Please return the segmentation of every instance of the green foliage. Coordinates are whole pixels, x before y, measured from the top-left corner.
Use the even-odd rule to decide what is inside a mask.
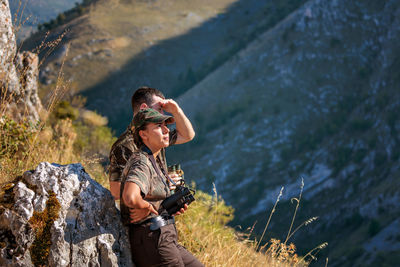
[[[76,108],[72,107],[68,101],[61,101],[56,107],[54,111],[54,116],[58,119],[66,119],[68,118],[72,120],[76,120],[77,119],[79,115],[79,111]]]
[[[370,266],[373,267],[377,266],[384,267],[389,267],[398,266],[398,264],[400,261],[400,252],[397,248],[397,250],[389,251],[382,251],[378,252],[374,260],[371,264]]]
[[[351,259],[356,259],[360,257],[365,251],[363,247],[361,246],[356,246],[348,248],[348,253],[346,254],[346,258]]]
[[[108,154],[112,144],[116,139],[113,135],[111,129],[105,126],[97,126],[87,125],[81,122],[74,122],[74,128],[77,134],[77,137],[74,143],[74,149],[76,153],[83,154],[100,154],[104,156]]]
[[[397,161],[400,157],[400,147],[398,144],[392,153],[391,158],[392,161]]]
[[[392,96],[385,90],[381,90],[376,97],[376,102],[377,106],[381,109],[384,109],[389,103]]]
[[[330,43],[330,47],[333,48],[340,46],[341,44],[342,43],[340,39],[333,37],[332,39],[331,37]]]
[[[365,157],[367,155],[368,151],[367,149],[359,149],[355,151],[353,158],[355,163],[361,163],[361,162]]]
[[[57,17],[56,21],[57,19],[57,24],[60,25],[64,22],[66,18],[65,14],[61,13],[57,16]]]
[[[372,237],[376,235],[381,229],[382,228],[379,221],[375,219],[372,219],[370,222],[368,229],[368,233],[370,237]]]
[[[356,212],[349,217],[345,219],[345,223],[344,223],[346,227],[348,227],[352,229],[356,229],[362,225],[365,220],[365,219],[360,213]]]
[[[350,162],[352,154],[352,149],[348,147],[338,147],[334,152],[333,154],[333,158],[332,165],[336,173],[337,172],[339,171]]]
[[[6,116],[0,117],[0,158],[4,156],[9,156],[18,153],[23,153],[28,150],[29,143],[37,129],[37,125],[33,125],[30,121],[17,122]]]
[[[369,66],[364,66],[359,68],[358,74],[359,78],[363,80],[368,79],[373,72],[373,69],[368,65]]]
[[[368,147],[371,149],[375,149],[378,142],[378,137],[375,135],[373,135],[369,137],[368,142]]]
[[[392,136],[395,138],[397,137],[397,131],[395,126],[396,124],[397,119],[398,121],[398,116],[396,112],[394,111],[392,112],[390,112],[387,116],[387,120],[389,127],[390,127]]]
[[[356,118],[352,120],[351,120],[349,124],[349,128],[350,132],[364,132],[371,128],[373,124],[374,123],[370,120],[368,120],[361,118]]]
[[[388,159],[387,155],[385,154],[387,153],[381,152],[377,152],[374,158],[374,161],[375,167],[379,167],[383,165]]]
[[[44,30],[51,30],[63,24],[68,22],[77,17],[89,11],[88,7],[92,4],[97,2],[99,0],[84,0],[81,4],[77,3],[75,3],[75,7],[59,14],[56,19],[53,19],[48,22],[44,22],[43,24],[38,24],[38,27],[37,25],[39,31]]]
[[[399,83],[400,81],[400,56],[396,56],[393,61],[393,62],[390,67],[388,71],[388,74],[389,72],[392,78],[393,78],[394,82]]]
[[[294,53],[296,50],[296,44],[295,46],[294,42],[291,42],[289,45],[289,51],[290,53]]]

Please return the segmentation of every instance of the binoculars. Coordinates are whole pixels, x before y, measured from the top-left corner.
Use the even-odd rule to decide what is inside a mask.
[[[191,202],[195,201],[194,194],[195,194],[195,190],[187,188],[188,187],[182,186],[177,186],[175,190],[175,193],[163,200],[162,204],[161,202],[161,207],[166,210],[169,215],[172,215],[179,211],[180,209],[184,207],[185,204],[189,205]]]
[[[182,186],[177,186],[174,194],[164,200],[161,204],[160,208],[159,213],[165,215],[161,215],[151,218],[150,230],[154,231],[162,227],[175,222],[174,218],[172,215],[179,211],[185,204],[189,205],[191,202],[195,201],[194,195],[195,191],[186,187]],[[164,213],[167,212],[168,216]]]

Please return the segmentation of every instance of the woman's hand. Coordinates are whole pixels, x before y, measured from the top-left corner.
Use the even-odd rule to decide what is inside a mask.
[[[149,205],[147,209],[148,209],[149,213],[154,213],[152,214],[158,215],[158,213],[155,209],[153,205],[151,203],[147,202]]]
[[[129,212],[130,212],[129,216],[131,220],[130,221],[131,223],[135,223],[140,221],[144,219],[151,213],[158,215],[158,213],[155,209],[154,206],[147,202],[148,204],[148,208],[140,208],[142,209],[136,208],[129,208]]]
[[[175,173],[171,173],[173,174],[169,174],[169,176],[177,185],[181,185],[182,181],[182,177]],[[176,188],[176,187],[172,182],[168,180],[170,190],[175,190]]]
[[[179,215],[184,214],[185,211],[187,210],[188,206],[187,204],[184,204],[184,208],[181,208],[180,211],[177,212],[173,215],[175,216]]]
[[[140,221],[146,218],[150,213],[149,209],[146,208],[142,209],[133,208],[129,208],[129,212],[130,220],[131,223],[135,223]]]

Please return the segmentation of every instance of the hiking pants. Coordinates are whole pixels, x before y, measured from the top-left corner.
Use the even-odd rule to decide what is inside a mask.
[[[171,224],[164,226],[157,230],[153,231],[149,230],[150,224],[137,225],[131,224],[129,227],[129,236],[133,261],[137,267],[163,266],[196,267],[204,267],[204,265],[197,260],[193,255],[177,242],[177,234],[175,224]]]

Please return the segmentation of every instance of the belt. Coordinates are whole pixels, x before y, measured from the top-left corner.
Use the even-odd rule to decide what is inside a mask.
[[[130,224],[133,226],[142,226],[148,224],[150,224],[150,230],[154,231],[164,226],[175,223],[175,220],[173,216],[157,216],[148,219],[138,224]]]

